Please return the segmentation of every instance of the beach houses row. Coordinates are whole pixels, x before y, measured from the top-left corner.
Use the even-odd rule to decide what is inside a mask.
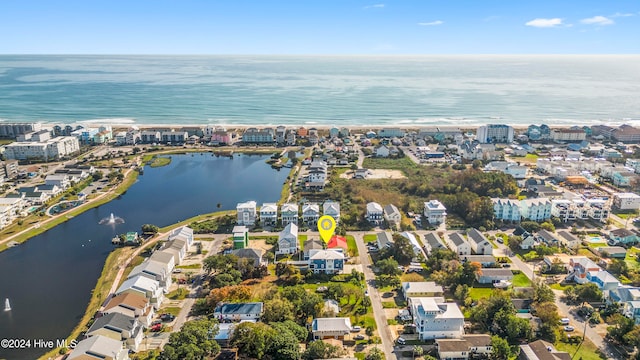
[[[254,226],[259,221],[262,226],[276,226],[278,223],[278,207],[276,203],[264,203],[258,212],[256,201],[247,201],[249,202],[239,203],[236,208],[237,212],[237,224],[244,226]],[[280,206],[280,214],[281,224],[285,226],[291,223],[298,225],[301,214],[303,224],[307,226],[312,227],[316,225],[320,215],[320,206],[316,203],[306,203],[302,205],[302,213],[299,212],[299,205],[294,203],[285,203]],[[332,216],[337,223],[340,223],[340,203],[328,200],[322,204],[322,214]]]
[[[390,227],[395,228],[399,228],[401,221],[401,214],[398,208],[394,204],[389,204],[383,207],[377,202],[371,202],[366,204],[366,212],[365,216],[366,220],[372,224],[377,226],[381,225],[386,220]]]
[[[163,249],[155,252],[147,259],[133,269],[127,278],[108,301],[101,311],[101,315],[92,325],[86,333],[86,337],[101,336],[123,342],[127,349],[137,351],[142,341],[144,328],[151,326],[152,321],[172,283],[171,275],[176,265],[182,262],[189,248],[193,243],[193,230],[187,227],[180,227],[170,233]]]
[[[450,233],[446,235],[447,244],[452,251],[459,255],[471,255],[472,253],[479,255],[493,255],[493,247],[486,237],[478,230],[474,228],[469,230],[466,235],[456,232]]]

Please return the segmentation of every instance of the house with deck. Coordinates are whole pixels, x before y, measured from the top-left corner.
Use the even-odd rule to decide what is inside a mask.
[[[266,265],[263,258],[265,251],[259,248],[242,248],[238,249],[232,250],[231,254],[235,255],[240,259],[247,259],[251,261],[254,266]]]
[[[129,349],[125,348],[122,341],[105,336],[100,335],[96,335],[85,339],[77,343],[70,354],[65,358],[68,360],[85,360],[94,359],[117,360],[129,360]]]
[[[442,242],[440,238],[437,234],[433,232],[430,232],[425,234],[424,239],[424,249],[427,255],[429,255],[434,251],[440,249],[446,249],[446,245]]]
[[[410,297],[408,303],[419,340],[424,340],[446,338],[461,338],[464,333],[464,316],[455,302],[447,303],[436,297]]]
[[[609,236],[614,243],[629,244],[633,244],[639,242],[639,237],[633,232],[629,230],[625,229],[618,229],[612,230],[609,234]]]
[[[376,234],[377,236],[377,240],[376,238],[378,249],[383,249],[391,247],[394,243],[393,237],[391,233],[386,231],[384,232],[380,232]]]
[[[401,214],[399,210],[396,206],[392,204],[387,204],[383,209],[383,216],[391,228],[399,228],[399,227],[401,223]]]
[[[235,249],[239,249],[243,248],[248,247],[249,243],[248,234],[248,228],[245,226],[234,226],[232,230],[233,248]]]
[[[116,290],[115,294],[119,295],[127,293],[131,293],[142,296],[148,299],[153,307],[157,310],[164,299],[163,289],[157,281],[141,275],[137,275],[124,281],[122,285]]]
[[[510,269],[494,268],[481,268],[479,272],[476,275],[476,280],[481,284],[491,284],[503,281],[511,281],[513,278],[513,273]]]
[[[340,203],[335,201],[325,201],[323,204],[323,215],[327,215],[332,217],[335,221],[337,225],[340,221]]]
[[[255,225],[256,221],[257,214],[256,207],[256,201],[249,201],[242,203],[238,203],[236,208],[237,212],[237,224],[243,226],[248,226],[250,227]]]
[[[279,234],[278,241],[278,248],[276,251],[276,255],[287,254],[293,254],[298,252],[300,248],[298,237],[298,226],[294,223],[290,221],[285,227]]]
[[[263,302],[249,302],[247,303],[225,303],[220,305],[215,308],[213,316],[220,321],[248,321],[255,322],[259,321],[263,313],[263,309],[264,305]]]
[[[575,249],[580,246],[581,242],[581,240],[576,236],[567,231],[563,230],[557,232],[560,244],[568,248]]]
[[[167,294],[172,283],[171,272],[167,271],[166,264],[161,263],[150,259],[146,259],[145,261],[133,268],[131,272],[128,277],[128,279],[132,278],[136,276],[142,276],[158,281],[164,293]]]
[[[298,205],[294,203],[284,203],[280,209],[281,219],[282,225],[286,227],[288,224],[292,223],[298,226],[298,221],[299,215],[298,213],[299,209]]]
[[[98,335],[107,337],[115,340],[124,342],[127,348],[135,352],[138,350],[144,336],[144,327],[134,318],[118,313],[111,313],[96,319],[88,330],[85,335],[87,337],[98,336]]]
[[[371,223],[375,225],[381,225],[384,218],[383,215],[383,209],[381,205],[375,202],[370,202],[366,204],[366,213],[365,218]]]
[[[278,218],[277,209],[278,208],[276,203],[264,203],[260,209],[260,222],[262,226],[276,226]]]
[[[439,359],[444,360],[463,360],[479,358],[488,358],[492,352],[492,347],[491,336],[486,334],[471,334],[467,335],[463,335],[461,339],[436,339],[436,347]]]
[[[312,251],[325,249],[325,246],[323,241],[319,239],[315,238],[316,239],[310,238],[304,242],[303,251],[303,260],[308,261],[312,252]]]
[[[305,225],[311,228],[317,225],[320,215],[320,209],[318,204],[312,203],[305,203],[302,207],[302,215],[303,221]]]
[[[345,256],[342,251],[330,250],[311,250],[309,254],[309,270],[314,273],[333,274],[338,274],[342,272],[344,268]]]
[[[430,281],[426,281],[422,282],[403,282],[401,285],[404,298],[408,300],[411,297],[438,297],[440,298],[444,296],[444,291],[442,286],[438,285],[434,282]]]
[[[168,239],[170,241],[176,239],[185,240],[187,244],[187,250],[193,245],[194,239],[194,234],[193,229],[187,226],[182,226],[175,229],[169,234]]]
[[[137,319],[144,327],[150,327],[154,317],[155,311],[148,299],[141,295],[133,293],[123,293],[110,299],[103,309],[102,314],[118,313]]]
[[[340,318],[335,317],[333,318],[317,318],[313,319],[311,326],[312,335],[314,340],[328,339],[332,338],[342,340],[345,336],[351,332],[352,328],[350,318],[346,317]]]
[[[446,208],[440,201],[436,200],[431,200],[424,203],[424,215],[428,222],[432,225],[436,226],[441,224],[445,222],[446,218]]]

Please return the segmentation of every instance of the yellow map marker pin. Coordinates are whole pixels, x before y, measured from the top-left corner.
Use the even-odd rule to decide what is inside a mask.
[[[333,235],[336,227],[336,223],[333,217],[325,215],[319,218],[318,225],[318,230],[324,242],[328,243]]]

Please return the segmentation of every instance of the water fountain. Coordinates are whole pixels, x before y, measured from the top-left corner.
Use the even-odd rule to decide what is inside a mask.
[[[10,303],[8,298],[5,299],[5,304],[4,311],[10,311],[11,309]]]
[[[110,216],[101,220],[100,220],[99,224],[103,224],[110,225],[120,224],[124,223],[124,220],[121,218],[113,215],[115,214],[111,213],[110,212]]]

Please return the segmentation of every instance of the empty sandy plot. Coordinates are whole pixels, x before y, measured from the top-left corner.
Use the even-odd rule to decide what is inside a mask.
[[[370,169],[369,172],[370,172],[366,179],[402,179],[407,177],[400,170],[378,169]],[[348,171],[340,175],[341,178],[353,178],[353,171]]]

